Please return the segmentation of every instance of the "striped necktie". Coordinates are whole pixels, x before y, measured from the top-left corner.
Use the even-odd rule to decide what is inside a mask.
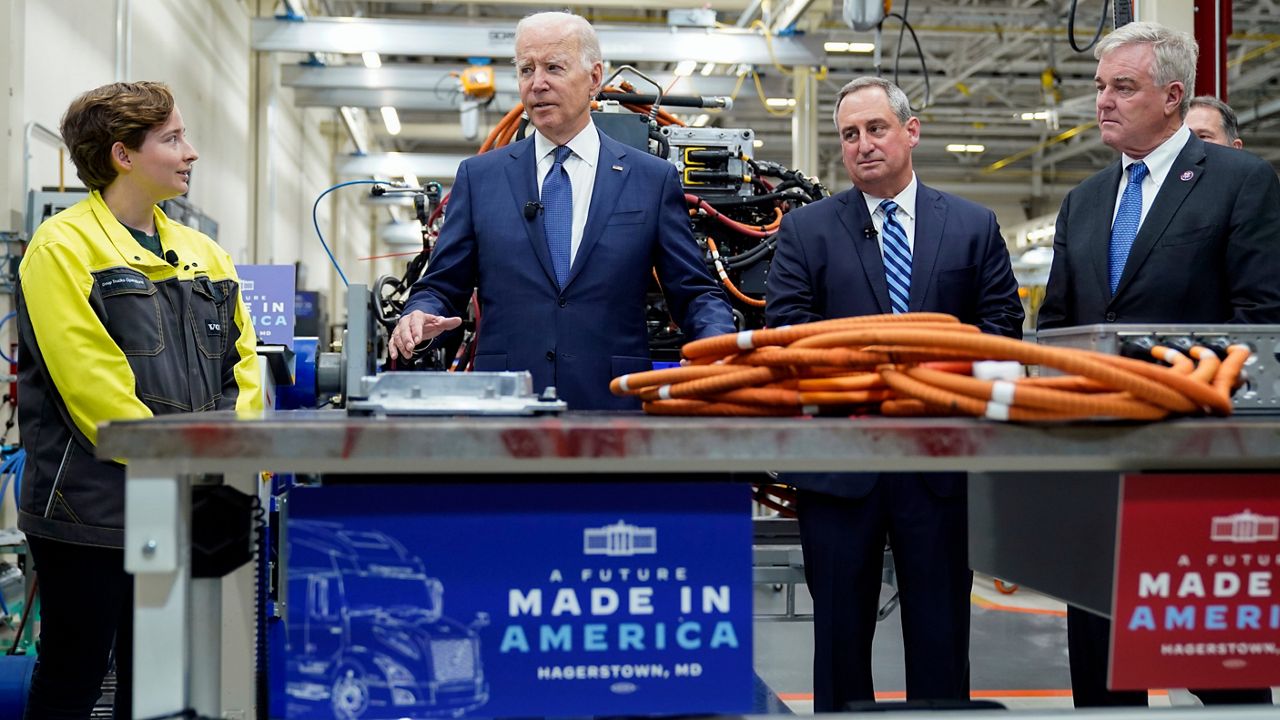
[[[882,229],[883,247],[883,256],[892,312],[896,314],[908,312],[911,281],[912,254],[905,230],[896,218],[895,213],[899,206],[891,200],[883,200],[880,206],[884,213],[884,221]]]
[[[1148,172],[1145,162],[1139,161],[1129,165],[1129,181],[1123,193],[1113,225],[1109,250],[1109,284],[1112,295],[1115,294],[1132,246],[1140,226],[1143,200],[1141,184]]]
[[[569,176],[563,164],[571,153],[570,147],[561,145],[555,149],[554,162],[543,181],[541,199],[544,210],[543,223],[549,251],[558,286],[563,288],[569,273],[572,237],[573,207],[572,188]]]

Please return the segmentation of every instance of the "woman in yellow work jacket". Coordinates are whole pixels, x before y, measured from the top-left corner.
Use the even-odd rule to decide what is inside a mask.
[[[124,467],[94,458],[98,424],[107,421],[220,409],[257,413],[262,407],[254,334],[230,256],[204,234],[168,219],[156,203],[187,193],[196,157],[170,90],[158,82],[103,85],[76,98],[62,119],[61,134],[79,176],[91,192],[87,199],[45,221],[33,236],[19,268],[19,425],[26,457],[18,526],[26,533],[39,584],[42,612],[40,647],[26,718],[89,718],[114,651],[118,682],[116,718],[130,718],[133,583],[123,567]]]

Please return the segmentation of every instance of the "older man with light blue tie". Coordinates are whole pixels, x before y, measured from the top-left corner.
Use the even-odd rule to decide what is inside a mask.
[[[1103,143],[1121,153],[1120,160],[1084,181],[1064,198],[1057,220],[1052,267],[1038,321],[1041,329],[1108,323],[1280,323],[1280,184],[1269,164],[1245,152],[1203,142],[1184,125],[1194,87],[1198,48],[1191,36],[1154,23],[1132,23],[1119,28],[1096,45],[1097,114]],[[1148,704],[1146,691],[1111,692],[1107,687],[1110,620],[1072,606],[1068,612],[1068,635],[1074,704],[1078,707]],[[1271,703],[1269,689],[1197,692],[1205,703]]]

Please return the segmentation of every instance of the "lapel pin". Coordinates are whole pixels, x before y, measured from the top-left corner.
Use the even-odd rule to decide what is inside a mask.
[[[620,165],[613,165],[611,170],[618,171],[622,171],[623,167]]]
[[[1180,180],[1185,182],[1190,180],[1194,177],[1194,173],[1190,170],[1185,170],[1180,176]]]

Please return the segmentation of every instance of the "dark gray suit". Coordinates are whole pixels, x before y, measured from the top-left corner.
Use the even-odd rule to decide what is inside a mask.
[[[1136,237],[1114,298],[1108,285],[1108,249],[1121,172],[1120,161],[1089,178],[1066,196],[1059,212],[1054,243],[1054,259],[1037,327],[1044,329],[1108,322],[1280,323],[1280,187],[1274,170],[1265,161],[1244,151],[1206,143],[1193,135],[1175,160]]]
[[[1065,197],[1057,221],[1052,269],[1037,325],[1041,329],[1114,322],[1141,323],[1280,323],[1280,186],[1273,168],[1253,154],[1205,142],[1192,135],[1176,158],[1137,234],[1114,297],[1108,284],[1108,248],[1122,170],[1120,161],[1086,180]],[[1106,688],[1110,621],[1074,607],[1069,609],[1068,628],[1073,694],[1076,706],[1147,705],[1146,692],[1109,692]],[[1196,691],[1205,702],[1270,703],[1269,689],[1236,691]]]
[[[789,474],[781,479],[800,488],[798,510],[807,581],[815,603],[814,711],[842,710],[848,702],[873,700],[871,653],[886,535],[892,545],[900,592],[908,700],[968,700],[969,599],[972,578],[967,559],[965,474],[961,473]],[[862,192],[852,189],[784,215],[768,282],[766,315],[769,326],[891,312],[882,254]],[[1023,315],[1009,256],[991,210],[920,184],[918,188],[909,310],[950,313],[993,334],[1021,337]]]

